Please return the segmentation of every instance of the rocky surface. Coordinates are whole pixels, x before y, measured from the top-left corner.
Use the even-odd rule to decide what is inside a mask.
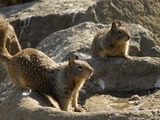
[[[96,108],[93,109],[97,111],[96,112],[92,111],[83,113],[69,112],[63,112],[51,107],[47,107],[47,104],[44,99],[36,93],[32,92],[32,94],[28,96],[22,96],[21,91],[18,87],[1,106],[0,112],[0,116],[2,120],[11,120],[9,119],[16,120],[23,120],[21,119],[28,120],[32,120],[36,119],[41,120],[47,119],[48,120],[63,120],[67,119],[74,120],[84,120],[88,119],[97,120],[115,119],[120,120],[120,119],[125,120],[123,119],[132,120],[140,120],[145,119],[149,120],[154,119],[159,119],[160,115],[160,110],[156,109],[138,110],[106,110],[104,111],[100,108],[108,107],[105,103],[106,102],[112,99],[110,98],[112,97],[102,96],[100,97],[102,98],[97,100],[99,101],[94,101],[97,99],[95,99],[89,103]],[[150,102],[150,101],[146,99],[146,102]],[[99,103],[102,102],[104,102],[103,103]],[[103,106],[103,107],[100,106],[104,105]]]
[[[28,96],[22,96],[22,91],[18,88],[14,90],[12,94],[1,104],[1,108],[0,113],[3,119],[10,119],[10,118],[18,120],[21,119],[34,119],[38,117],[40,120],[45,118],[46,119],[99,119],[103,120],[108,118],[113,119],[140,119],[144,118],[149,119],[156,119],[160,116],[160,112],[158,109],[160,106],[158,105],[160,92],[158,90],[154,93],[148,89],[154,87],[155,83],[159,80],[160,66],[160,57],[142,57],[120,58],[109,58],[105,60],[100,58],[90,59],[90,50],[89,46],[92,39],[97,30],[107,27],[101,24],[87,23],[83,23],[68,29],[59,31],[50,35],[37,46],[37,48],[44,52],[57,62],[63,61],[68,56],[74,56],[76,53],[82,59],[88,59],[87,61],[91,64],[95,71],[94,75],[86,83],[82,89],[80,93],[79,103],[83,106],[87,113],[63,112],[51,107],[49,107],[44,98],[34,92]],[[129,103],[129,100],[133,94],[139,94],[142,99],[139,103],[133,104]],[[127,27],[129,28],[135,26],[135,28],[139,26],[128,24]],[[133,36],[132,40],[134,40],[134,31],[132,36]]]
[[[117,59],[118,58],[112,58],[105,61],[103,60],[98,59],[90,60],[89,62],[95,70],[95,74],[92,77],[91,81],[88,81],[88,83],[86,89],[90,89],[88,90],[92,92],[95,91],[96,93],[100,92],[105,93],[108,91],[132,91],[147,90],[151,88],[154,88],[154,86],[157,80],[159,80],[160,66],[160,58],[155,58],[145,57],[141,58],[135,57],[136,58],[125,59],[121,58]]]
[[[159,10],[160,5],[160,1],[158,0],[153,1],[151,0],[148,1],[144,0],[133,0],[135,1],[129,0],[123,0],[119,1],[111,0],[99,0],[97,3],[92,6],[90,6],[85,14],[85,15],[82,16],[81,21],[81,22],[88,21],[92,21],[98,23],[103,23],[107,24],[112,22],[114,20],[120,20],[127,23],[134,23],[139,24],[143,26],[148,29],[154,33],[159,37],[157,41],[156,42],[160,45],[159,39],[160,37],[160,32],[159,34],[160,28],[160,8]]]
[[[57,62],[63,61],[68,56],[74,56],[76,53],[82,59],[88,59],[87,61],[91,64],[95,71],[95,72],[91,79],[87,81],[80,93],[80,97],[79,101],[83,106],[87,113],[79,113],[81,114],[70,112],[62,112],[53,108],[47,106],[45,99],[33,92],[30,96],[22,96],[22,91],[18,88],[13,91],[10,95],[1,105],[1,111],[0,109],[1,118],[6,119],[34,119],[41,113],[40,119],[44,119],[44,117],[47,119],[62,119],[66,118],[71,119],[87,119],[85,118],[101,119],[112,118],[123,119],[127,118],[130,119],[145,118],[157,118],[159,115],[159,110],[155,110],[159,107],[152,107],[155,109],[145,109],[147,108],[151,108],[150,104],[148,99],[144,99],[146,105],[137,108],[142,110],[135,111],[131,109],[138,105],[131,105],[127,103],[116,103],[116,98],[119,102],[120,98],[125,97],[123,91],[129,91],[148,90],[149,88],[153,88],[157,78],[158,78],[160,71],[159,67],[160,65],[160,57],[133,57],[129,59],[125,58],[109,58],[105,60],[100,58],[94,59],[90,59],[90,45],[95,33],[99,30],[109,26],[98,24],[91,23],[87,23],[83,23],[68,29],[59,31],[50,35],[37,46],[37,48],[44,52]],[[159,92],[152,98],[154,99],[153,103],[156,106],[155,97],[159,98]],[[129,24],[125,26],[129,28],[131,27],[134,31],[133,26],[136,27],[140,26]],[[2,90],[12,91],[10,90],[13,89],[13,86],[7,87]],[[133,37],[130,41],[134,41],[134,32],[131,33]],[[114,92],[114,95],[109,95],[109,91]],[[120,91],[122,95],[113,91]],[[141,31],[146,30],[141,26]],[[151,43],[155,42],[151,39],[149,39]],[[129,92],[130,96],[131,95],[136,93]],[[140,36],[139,40],[144,40]],[[99,97],[94,95],[99,93]],[[127,104],[129,106],[123,106],[123,104]],[[152,52],[152,49],[147,50]],[[154,44],[153,48],[157,46]],[[123,113],[120,108],[124,110]],[[160,51],[156,51],[157,54]],[[94,112],[98,110],[100,112]],[[105,95],[100,95],[103,93]],[[13,107],[15,109],[13,112]],[[145,93],[145,97],[147,93]],[[50,116],[47,115],[50,114]]]
[[[38,0],[24,4],[22,4],[6,7],[4,7],[0,8],[0,13],[1,13],[8,18],[12,25],[14,26],[16,33],[23,48],[30,47],[34,47],[47,36],[56,31],[70,27],[78,23],[80,18],[84,13],[87,10],[88,6],[92,5],[95,1],[96,0],[80,0],[82,1],[76,0]]]
[[[44,34],[47,38],[42,41],[40,40],[34,44],[24,40],[24,46],[28,44],[36,46],[37,49],[41,50],[57,62],[65,61],[68,57],[78,55],[80,59],[86,60],[91,64],[95,71],[90,80],[87,80],[84,86],[80,92],[79,102],[87,112],[83,113],[69,112],[64,112],[52,107],[49,107],[44,98],[35,92],[33,92],[28,96],[23,96],[21,88],[16,88],[10,81],[3,68],[1,68],[0,85],[0,119],[5,120],[32,120],[37,119],[42,120],[46,119],[49,120],[53,119],[57,120],[72,119],[82,120],[89,119],[97,120],[116,119],[127,119],[131,120],[138,119],[160,119],[160,104],[159,106],[160,90],[154,90],[155,83],[160,83],[160,48],[157,40],[151,32],[140,25],[136,24],[121,24],[128,28],[132,36],[130,41],[129,52],[130,58],[121,58],[119,57],[104,59],[99,58],[91,59],[90,52],[90,47],[93,37],[99,30],[110,27],[110,25],[98,24],[87,22],[74,26],[78,23],[78,19],[76,24],[71,23],[73,27],[66,29],[63,27],[59,29],[60,21],[55,26],[57,30]],[[18,21],[25,22],[25,27],[28,23],[28,27],[32,28],[34,26],[34,29],[25,29],[29,37],[31,33],[38,36],[43,33],[38,32],[39,28],[38,25],[42,25],[45,28],[41,21],[50,21],[55,14],[57,15],[57,10],[61,11],[58,15],[63,16],[71,12],[70,16],[76,11],[82,15],[89,5],[94,3],[91,1],[85,1],[81,4],[77,3],[80,1],[68,0],[54,1],[54,7],[50,4],[51,0],[47,0],[45,1],[33,2],[20,5],[1,8],[3,15],[4,13],[15,27]],[[12,45],[11,39],[16,37],[8,37],[9,45],[8,49],[12,52],[17,46],[15,41]],[[134,94],[138,94],[140,96],[141,100],[136,103],[130,103],[129,101]],[[31,19],[20,20],[21,16],[25,16],[32,15]],[[79,12],[79,8],[75,5],[80,5],[84,4],[83,10]],[[62,13],[66,10],[60,5],[68,6],[66,9],[67,13]],[[45,5],[49,9],[41,10]],[[94,5],[98,5],[104,1],[102,1]],[[34,34],[34,33],[35,28],[38,33]],[[73,8],[69,6],[73,4]],[[19,32],[23,32],[23,30],[19,30]],[[17,53],[17,50],[12,53]],[[35,22],[37,26],[33,25]],[[138,1],[141,3],[144,1]],[[94,6],[88,8],[88,10]],[[10,11],[12,7],[14,9]],[[73,11],[67,11],[73,9]],[[96,18],[100,20],[100,17]],[[73,16],[71,18],[73,21]],[[53,8],[59,7],[56,9]],[[135,6],[139,3],[135,4]],[[47,19],[43,19],[47,17]]]
[[[62,30],[52,34],[49,36],[38,45],[37,48],[41,50],[51,57],[56,61],[61,61],[69,56],[69,55],[76,54],[76,53],[85,58],[85,59],[90,58],[91,58],[90,53],[90,48],[93,38],[99,30],[110,28],[110,25],[96,24],[95,24],[91,22],[87,22],[70,28],[66,30]],[[132,56],[146,56],[159,57],[160,55],[160,48],[155,42],[155,41],[152,36],[154,35],[151,32],[140,25],[134,24],[123,24],[121,25],[127,28],[128,28],[131,34],[131,37],[129,49],[129,55]]]

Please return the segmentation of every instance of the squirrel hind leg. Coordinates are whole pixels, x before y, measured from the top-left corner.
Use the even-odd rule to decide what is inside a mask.
[[[35,92],[39,94],[39,95],[43,97],[47,105],[47,106],[55,108],[59,110],[60,110],[59,104],[54,100],[55,99],[47,95],[42,93],[35,90]]]
[[[77,108],[76,106],[74,110],[76,112],[85,112],[85,111],[79,103]]]
[[[48,104],[53,107],[59,110],[60,110],[60,109],[59,105],[55,99],[51,97],[46,95],[47,101],[48,99]]]

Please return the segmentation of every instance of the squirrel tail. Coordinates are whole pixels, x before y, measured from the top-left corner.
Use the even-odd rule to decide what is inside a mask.
[[[6,35],[7,37],[7,32],[9,24],[1,14],[0,17],[0,62],[7,62],[12,56],[11,55],[6,48],[6,42],[7,38]]]

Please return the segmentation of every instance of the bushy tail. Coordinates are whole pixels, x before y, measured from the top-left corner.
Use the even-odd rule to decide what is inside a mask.
[[[5,62],[5,61],[10,59],[11,57],[11,56],[6,48],[7,33],[8,28],[9,24],[1,14],[0,16],[0,62]]]

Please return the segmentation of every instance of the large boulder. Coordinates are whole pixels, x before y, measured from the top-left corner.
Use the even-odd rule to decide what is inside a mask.
[[[0,12],[8,18],[10,22],[14,27],[19,40],[23,48],[30,47],[35,47],[39,42],[52,33],[56,31],[70,27],[78,23],[81,17],[88,8],[88,6],[92,5],[95,1],[96,0],[83,0],[79,1],[75,0],[60,0],[62,1],[56,0],[37,0],[32,2],[24,4],[15,5],[15,6],[4,7],[0,8]]]
[[[87,83],[85,87],[88,91],[95,93],[104,93],[116,91],[136,91],[147,90],[154,87],[156,83],[159,79],[160,75],[160,59],[159,57],[153,58],[155,57],[135,57],[128,59],[122,58],[116,59],[118,58],[109,58],[108,60],[96,59],[89,60],[88,62],[91,64],[95,71],[95,74],[93,75],[91,80],[87,81]]]
[[[107,95],[108,92],[121,92],[115,95],[122,97],[126,93],[123,91],[140,91],[147,90],[154,87],[156,81],[159,81],[160,65],[160,57],[141,57],[121,58],[120,57],[104,59],[98,58],[91,59],[90,54],[90,46],[94,36],[99,29],[108,28],[110,25],[96,24],[91,22],[87,22],[52,34],[42,41],[37,47],[37,48],[45,53],[58,63],[64,60],[68,57],[78,55],[80,58],[88,61],[94,69],[95,71],[93,75],[90,80],[88,80],[80,92],[79,102],[84,108],[87,112],[86,113],[64,112],[48,106],[45,99],[41,96],[35,92],[33,92],[28,96],[23,96],[20,88],[15,89],[10,95],[0,106],[0,118],[4,120],[19,120],[23,119],[27,120],[40,119],[38,120],[49,119],[47,120],[55,119],[59,120],[70,119],[70,120],[75,119],[79,120],[88,119],[99,120],[114,119],[132,119],[130,120],[139,119],[157,119],[159,116],[159,105],[155,105],[159,102],[159,97],[160,91],[156,92],[152,98],[152,100],[144,96],[141,104],[129,104],[128,100],[131,96],[126,99],[124,98],[124,102],[115,101],[121,99],[115,96]],[[133,42],[139,39],[138,46],[142,47],[141,43],[149,42],[153,46],[142,46],[149,48],[140,49],[139,54],[145,53],[149,56],[157,56],[159,52],[159,49],[153,49],[158,47],[154,42],[153,38],[151,33],[140,25],[132,24],[126,24],[125,26],[131,31],[132,35],[131,42]],[[140,29],[138,33],[133,31],[138,28]],[[95,96],[95,94],[103,93],[104,95]],[[145,40],[143,36],[147,36]],[[144,34],[139,34],[140,31]],[[144,51],[147,49],[148,52]],[[152,106],[149,104],[151,102]]]
[[[150,1],[142,0],[122,0],[118,1],[114,0],[98,0],[97,3],[92,6],[89,7],[85,14],[81,19],[80,22],[89,21],[93,21],[93,22],[106,24],[110,23],[114,20],[119,20],[123,21],[127,23],[134,23],[139,24],[143,26],[153,32],[153,33],[158,35],[158,40],[155,39],[158,45],[159,44],[160,46],[160,41],[159,43],[160,37],[160,23],[159,25],[160,17],[160,8],[159,10],[160,5],[160,1],[154,0],[156,1],[148,0]]]

